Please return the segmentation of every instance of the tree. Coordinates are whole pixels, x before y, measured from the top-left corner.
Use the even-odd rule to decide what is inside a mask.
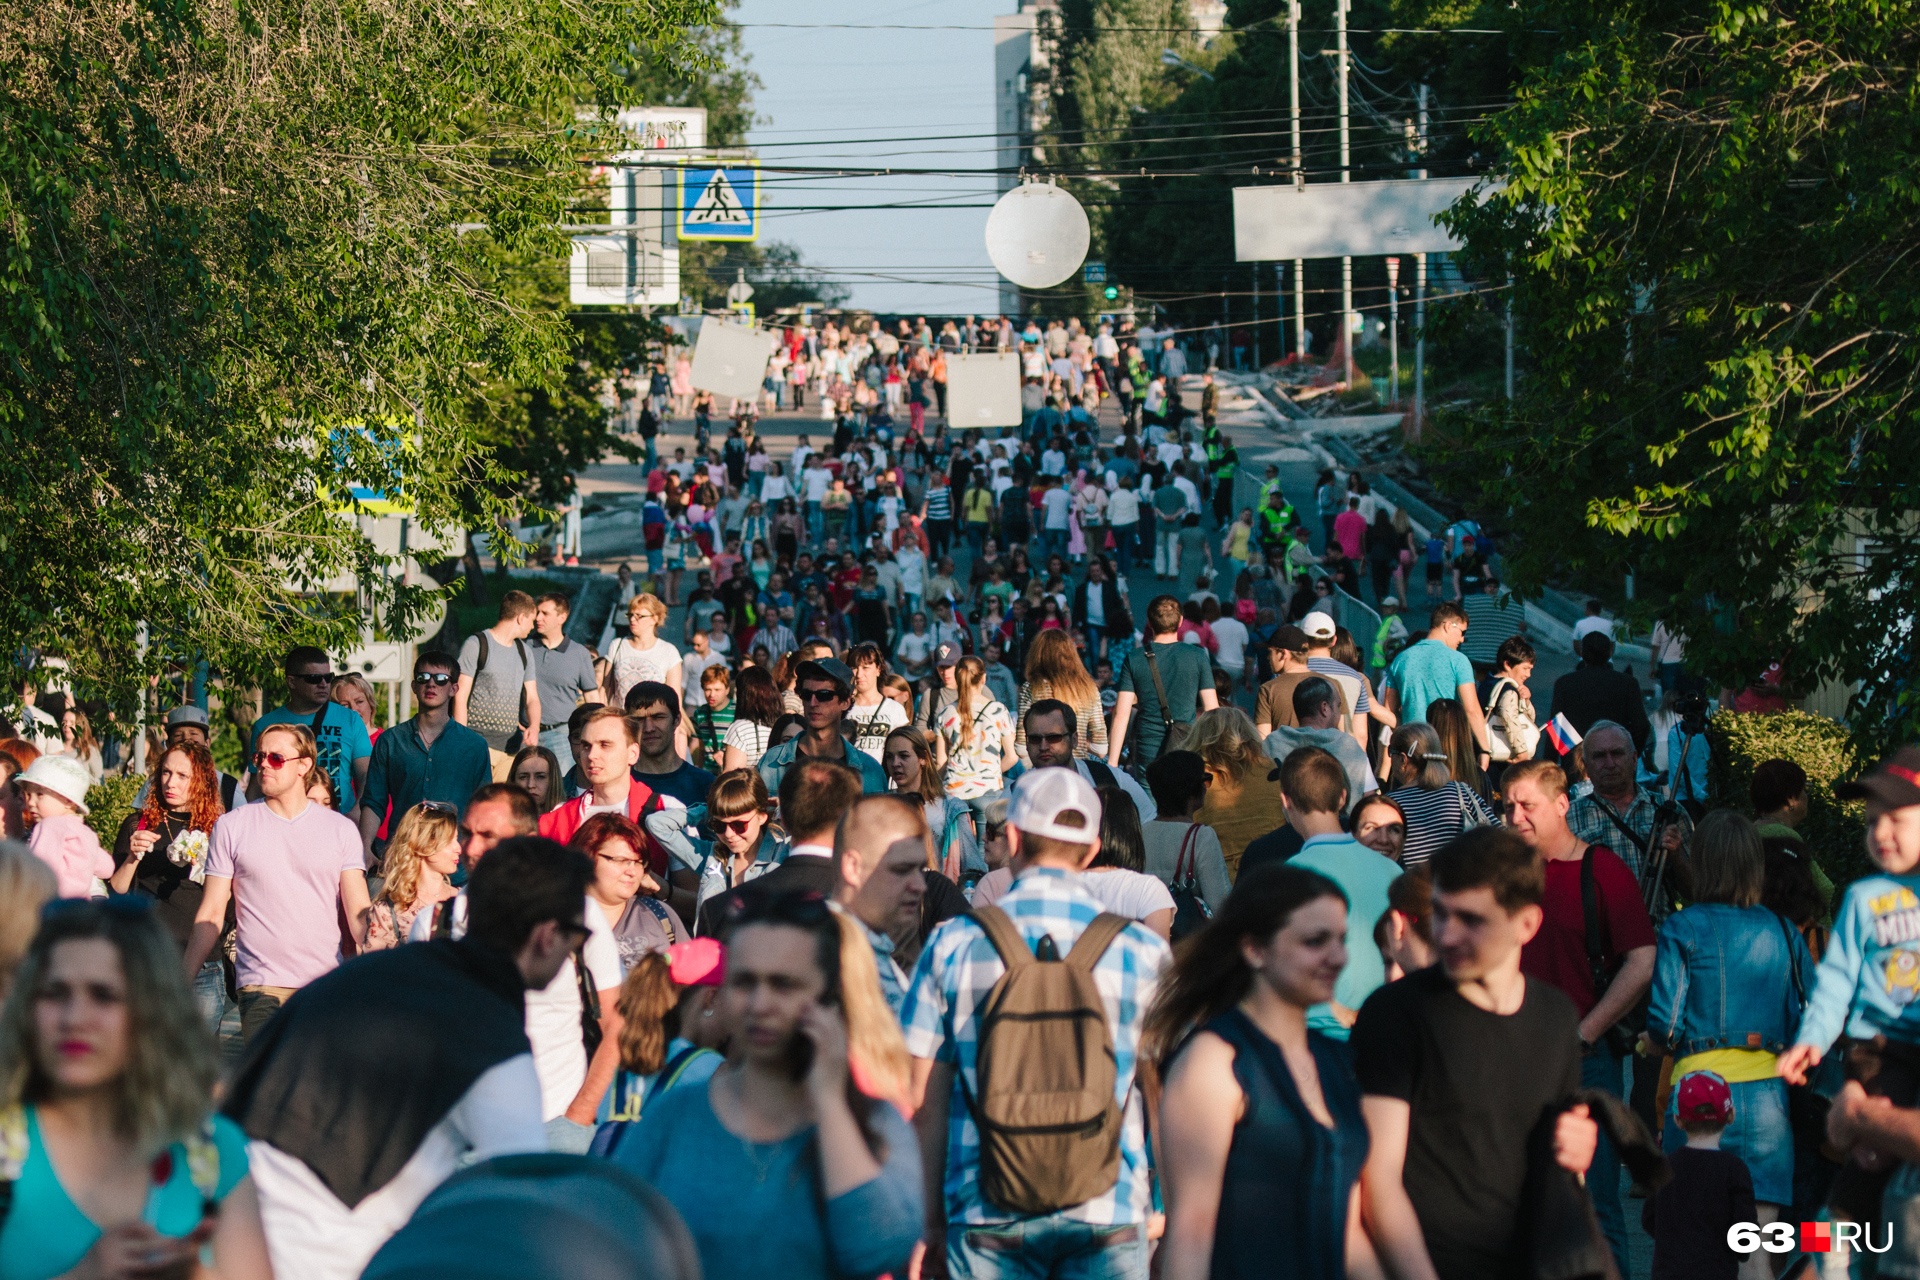
[[[1828,678],[1860,685],[1851,720],[1863,746],[1911,739],[1916,729],[1913,584],[1920,581],[1920,434],[1913,389],[1920,376],[1920,290],[1916,276],[1920,199],[1909,160],[1920,137],[1914,66],[1920,62],[1920,16],[1913,6],[1861,2],[1702,7],[1641,0],[1600,8],[1549,2],[1524,10],[1526,25],[1557,32],[1553,54],[1530,66],[1515,102],[1482,128],[1507,185],[1452,215],[1485,273],[1513,272],[1513,302],[1530,357],[1519,399],[1443,418],[1445,483],[1482,510],[1506,511],[1508,573],[1523,590],[1552,578],[1602,592],[1642,622],[1665,616],[1687,636],[1689,662],[1736,688],[1777,658],[1803,691]]]
[[[516,255],[560,257],[562,213],[580,188],[584,102],[609,109],[636,101],[645,68],[697,67],[710,57],[686,30],[718,16],[714,0],[422,0],[399,6],[358,0],[23,0],[0,9],[0,440],[11,462],[0,482],[0,650],[17,678],[23,654],[47,650],[67,656],[80,692],[128,705],[164,660],[201,656],[232,673],[254,672],[296,640],[345,647],[358,639],[363,616],[342,584],[369,583],[388,618],[419,611],[430,588],[396,589],[379,572],[387,560],[339,514],[357,486],[405,499],[429,527],[458,524],[477,501],[494,516],[505,469],[465,412],[476,391],[497,383],[545,386],[573,347],[564,316],[514,299],[506,272]]]

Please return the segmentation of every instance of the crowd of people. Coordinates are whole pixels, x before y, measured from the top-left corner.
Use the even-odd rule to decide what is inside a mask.
[[[1427,629],[1353,637],[1333,617],[1332,586],[1396,605],[1433,542],[1367,502],[1364,478],[1326,476],[1310,528],[1270,474],[1249,503],[1208,395],[1184,410],[1182,349],[1150,334],[1002,324],[808,335],[769,370],[768,409],[814,391],[826,428],[772,458],[751,413],[649,469],[645,544],[619,574],[611,618],[572,616],[590,593],[503,594],[492,626],[415,658],[407,719],[382,726],[373,692],[309,647],[284,655],[285,693],[223,773],[204,708],[172,710],[142,793],[110,842],[89,827],[90,756],[58,729],[0,740],[0,862],[0,1080],[0,1276],[351,1277],[433,1239],[429,1202],[462,1166],[551,1151],[645,1180],[677,1215],[707,1277],[1050,1277],[1236,1277],[1630,1275],[1626,1209],[1637,1194],[1657,1277],[1768,1276],[1770,1253],[1729,1247],[1728,1228],[1829,1217],[1920,1268],[1920,1221],[1906,1160],[1919,1162],[1920,750],[1906,750],[1835,794],[1865,799],[1873,874],[1835,892],[1800,835],[1810,783],[1784,759],[1755,770],[1748,815],[1705,803],[1692,710],[1672,721],[1668,768],[1648,768],[1657,727],[1619,684],[1607,632],[1587,627],[1544,726],[1528,688],[1537,653],[1504,606],[1478,529],[1449,530],[1427,563]],[[1032,412],[1017,433],[951,433],[940,420],[941,356],[986,345],[1024,352]],[[643,414],[700,413],[667,371]],[[1095,418],[1108,394],[1122,402],[1111,443]],[[1135,604],[1134,565],[1167,588]]]

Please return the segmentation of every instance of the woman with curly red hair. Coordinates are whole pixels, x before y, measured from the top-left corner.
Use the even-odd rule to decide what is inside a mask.
[[[166,749],[157,764],[145,806],[127,817],[120,827],[113,850],[116,868],[110,883],[116,893],[140,892],[154,899],[156,916],[184,950],[203,897],[204,869],[212,825],[224,812],[219,790],[219,775],[208,748],[196,742],[182,742]],[[226,1002],[227,981],[220,960],[209,959],[194,980],[196,1000],[216,1030]],[[215,947],[214,956],[224,955],[224,947]],[[230,908],[226,929],[234,926]]]

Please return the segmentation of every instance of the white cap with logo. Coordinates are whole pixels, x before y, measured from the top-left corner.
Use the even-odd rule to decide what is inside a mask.
[[[1102,804],[1093,786],[1073,767],[1042,767],[1029,770],[1015,785],[1007,822],[1022,832],[1077,843],[1090,843],[1098,838],[1102,814]],[[1063,823],[1061,819],[1070,813],[1082,819],[1080,826]]]

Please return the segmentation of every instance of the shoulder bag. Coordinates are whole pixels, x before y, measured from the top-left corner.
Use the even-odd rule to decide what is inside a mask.
[[[1172,940],[1178,942],[1203,928],[1211,920],[1211,910],[1196,888],[1197,836],[1201,823],[1190,823],[1183,837],[1169,889],[1175,904],[1175,912],[1170,931]]]
[[[1170,751],[1183,750],[1191,725],[1179,725],[1172,717],[1167,693],[1159,670],[1153,648],[1153,643],[1150,639],[1141,651],[1147,663],[1159,703],[1160,718],[1163,728],[1163,739],[1156,759]]]
[[[1582,854],[1580,875],[1584,944],[1596,1001],[1603,998],[1619,967],[1617,956],[1613,964],[1608,964],[1607,951],[1611,945],[1610,933],[1605,920],[1593,865],[1594,846],[1589,844]],[[1634,1051],[1639,1035],[1646,1027],[1647,996],[1643,995],[1620,1021],[1607,1029],[1601,1039],[1615,1055],[1626,1057]]]

